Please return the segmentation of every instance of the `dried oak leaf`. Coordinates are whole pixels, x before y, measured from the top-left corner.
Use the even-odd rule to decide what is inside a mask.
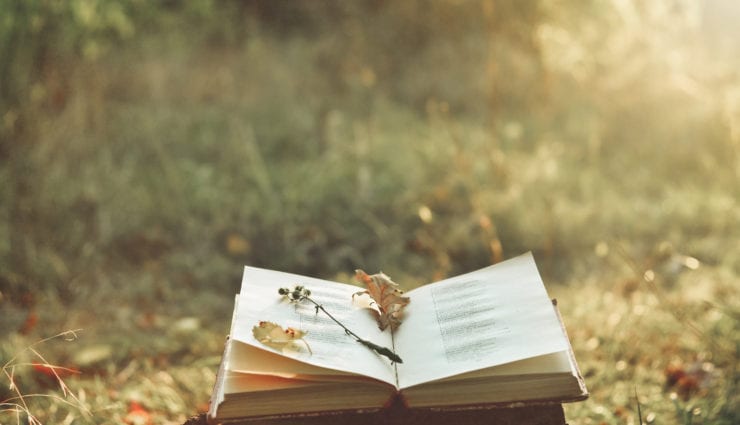
[[[362,270],[356,270],[355,278],[366,286],[368,290],[358,292],[353,295],[353,299],[362,299],[368,296],[372,299],[364,305],[364,306],[374,311],[378,322],[379,328],[384,331],[389,325],[393,331],[400,325],[403,309],[410,302],[410,298],[402,296],[403,292],[399,289],[397,284],[390,279],[390,277],[381,272],[373,275],[369,275]]]
[[[299,330],[289,327],[284,329],[276,323],[265,321],[260,321],[258,325],[254,326],[252,330],[254,336],[256,340],[265,345],[285,353],[294,350],[294,342],[301,341],[306,347],[311,355],[312,353],[311,348],[303,338],[308,332]]]

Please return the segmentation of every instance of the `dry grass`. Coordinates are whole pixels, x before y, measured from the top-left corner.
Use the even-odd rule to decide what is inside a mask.
[[[34,425],[39,425],[43,422],[37,417],[37,412],[43,409],[43,405],[61,405],[74,410],[83,417],[90,417],[90,413],[84,403],[68,386],[62,376],[79,373],[80,371],[50,364],[40,351],[39,346],[54,339],[62,339],[69,342],[77,339],[79,330],[75,331],[70,330],[41,340],[29,345],[15,355],[2,366],[2,370],[10,396],[0,401],[0,415],[11,417],[15,416],[16,424],[27,423]],[[24,369],[33,370],[51,380],[58,390],[59,394],[51,393],[28,393],[19,384],[18,377]],[[63,423],[70,423],[73,416],[68,416]],[[24,359],[30,356],[30,360]]]
[[[738,353],[738,333],[736,284],[711,265],[702,264],[695,271],[687,268],[672,271],[675,275],[649,273],[650,268],[638,275],[618,277],[608,276],[591,277],[581,285],[557,288],[557,296],[566,301],[561,305],[578,360],[591,392],[588,402],[567,406],[567,415],[572,423],[639,423],[639,409],[645,423],[731,423],[737,417]]]

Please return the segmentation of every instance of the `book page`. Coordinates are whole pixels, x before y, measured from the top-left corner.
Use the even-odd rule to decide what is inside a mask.
[[[403,388],[429,381],[568,349],[568,344],[531,254],[526,254],[490,267],[418,288],[405,294],[412,299],[406,309],[403,323],[396,332],[395,339],[397,352],[405,361],[398,366],[399,387]]]
[[[368,376],[396,385],[395,370],[390,361],[357,342],[323,312],[317,311],[314,305],[306,301],[297,304],[288,302],[277,291],[282,287],[292,288],[296,285],[302,285],[311,290],[311,297],[342,323],[362,338],[386,347],[392,347],[392,338],[390,332],[381,332],[369,310],[362,310],[352,305],[352,294],[363,289],[354,286],[270,270],[246,267],[238,300],[235,322],[232,332],[232,338],[237,341],[318,367]],[[274,322],[284,328],[290,327],[307,332],[303,339],[308,345],[297,340],[281,351],[266,346],[255,339],[251,329],[262,321]],[[265,364],[253,362],[250,369],[243,372],[269,373],[275,364]],[[303,368],[296,364],[295,371],[282,369],[290,369],[291,362],[279,362],[279,370],[271,371],[284,374],[299,373]]]

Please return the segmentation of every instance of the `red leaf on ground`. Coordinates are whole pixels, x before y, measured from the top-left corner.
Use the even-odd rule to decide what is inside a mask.
[[[38,323],[38,315],[34,310],[29,311],[25,320],[23,324],[19,330],[19,333],[26,335],[32,332]]]
[[[142,405],[135,401],[130,401],[129,406],[128,413],[124,419],[125,423],[129,425],[149,425],[153,423],[150,413],[145,409]]]
[[[714,367],[713,363],[696,361],[690,364],[669,364],[664,371],[666,387],[675,390],[682,399],[687,400],[691,397],[700,393],[711,385],[715,377]]]
[[[74,369],[42,363],[33,363],[32,366],[35,371],[51,378],[61,378],[80,373],[79,371]]]

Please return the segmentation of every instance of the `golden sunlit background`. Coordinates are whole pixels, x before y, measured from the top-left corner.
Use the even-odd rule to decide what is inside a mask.
[[[586,402],[566,406],[566,418],[572,424],[735,424],[740,422],[737,363],[740,341],[740,5],[732,0],[372,1],[349,2],[76,0],[0,0],[0,364],[0,423],[28,423],[27,412],[44,423],[177,424],[206,408],[244,264],[351,282],[352,270],[383,271],[407,289],[532,251],[550,292],[558,301],[591,396]]]

